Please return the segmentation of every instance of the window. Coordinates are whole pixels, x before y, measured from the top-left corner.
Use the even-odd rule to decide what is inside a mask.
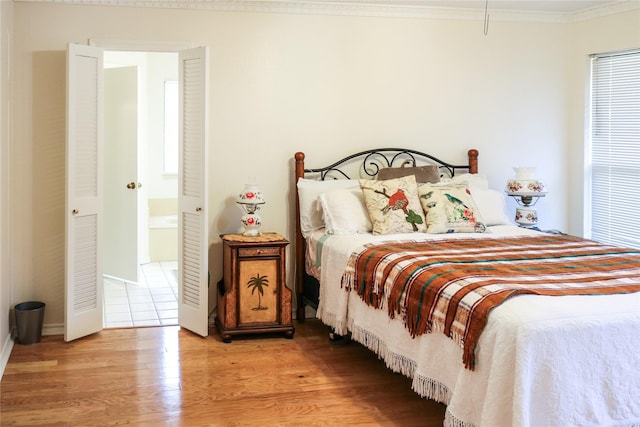
[[[165,81],[164,96],[164,165],[163,169],[164,173],[174,175],[178,174],[178,146],[179,142],[178,115],[178,81]]]
[[[598,241],[628,247],[640,248],[640,50],[593,55],[591,59],[590,155],[590,201],[587,207],[587,236]]]

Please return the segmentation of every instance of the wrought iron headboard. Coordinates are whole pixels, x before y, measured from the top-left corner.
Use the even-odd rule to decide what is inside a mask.
[[[367,150],[352,154],[337,161],[327,166],[316,168],[304,168],[304,174],[318,174],[318,180],[325,180],[331,178],[335,179],[374,178],[382,168],[389,167],[399,167],[408,164],[412,166],[424,164],[430,164],[438,166],[443,171],[445,176],[453,177],[459,171],[469,171],[473,173],[478,171],[472,171],[472,161],[471,151],[476,151],[475,158],[477,163],[477,150],[469,150],[469,163],[465,165],[456,165],[443,161],[436,157],[426,153],[411,149],[397,148],[380,148]],[[359,167],[359,176],[355,177],[348,174],[342,167],[355,163],[357,166],[358,161],[362,161]],[[304,153],[296,153],[296,159],[298,159],[298,154]]]

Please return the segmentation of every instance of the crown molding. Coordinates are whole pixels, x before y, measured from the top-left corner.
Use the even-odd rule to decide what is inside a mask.
[[[391,0],[380,2],[329,0],[12,0],[16,2],[98,6],[210,10],[218,11],[328,15],[430,19],[467,20],[484,20],[484,10],[474,9],[421,6],[411,2],[404,3]],[[621,0],[614,3],[572,13],[562,13],[504,10],[489,10],[491,21],[563,23],[578,22],[632,10],[640,10],[640,0]]]
[[[575,13],[569,14],[568,18],[568,22],[579,22],[610,15],[636,10],[640,10],[640,0],[624,0],[604,6],[583,10]]]

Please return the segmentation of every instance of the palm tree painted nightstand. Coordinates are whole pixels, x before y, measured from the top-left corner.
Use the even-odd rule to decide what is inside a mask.
[[[226,234],[221,236],[223,243],[223,278],[218,287],[218,295],[216,325],[225,343],[231,342],[233,336],[247,334],[283,332],[287,338],[292,338],[295,331],[292,322],[292,292],[286,285],[286,266],[285,251],[289,242],[281,235],[274,233],[263,233],[258,236],[247,236],[240,234]]]

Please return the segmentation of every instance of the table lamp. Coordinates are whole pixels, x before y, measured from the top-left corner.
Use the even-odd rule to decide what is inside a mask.
[[[532,228],[536,226],[538,222],[537,210],[532,207],[537,203],[538,199],[546,195],[545,187],[543,182],[535,178],[535,167],[513,167],[517,177],[508,180],[505,191],[510,196],[514,198],[520,207],[516,208],[515,221],[520,227]]]
[[[261,218],[257,215],[256,211],[260,209],[260,205],[266,203],[258,186],[255,182],[255,178],[250,178],[249,183],[245,184],[243,191],[238,195],[237,202],[242,208],[245,213],[241,218],[241,221],[245,229],[243,235],[248,236],[259,236],[260,234],[259,229],[261,225]]]

